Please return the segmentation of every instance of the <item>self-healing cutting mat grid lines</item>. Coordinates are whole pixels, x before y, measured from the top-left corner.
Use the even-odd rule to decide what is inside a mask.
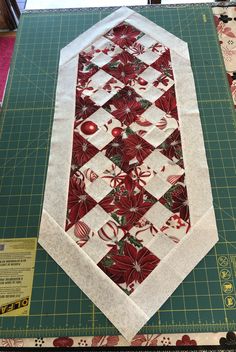
[[[218,244],[187,278],[160,310],[141,331],[146,333],[163,332],[219,331],[235,329],[235,275],[232,260],[236,245],[234,233],[235,229],[235,201],[236,197],[235,162],[234,156],[236,148],[234,118],[234,113],[213,22],[211,9],[206,7],[190,6],[174,8],[135,8],[135,10],[187,42],[189,46],[198,97],[210,172],[220,240]],[[26,13],[22,17],[2,116],[3,122],[0,162],[3,167],[3,176],[1,186],[0,230],[2,237],[11,238],[30,237],[37,236],[47,167],[47,158],[50,142],[50,129],[52,122],[59,50],[84,31],[109,14],[111,10],[104,9],[100,11],[94,9],[89,11]],[[21,336],[96,335],[117,334],[116,330],[104,316],[86,297],[49,256],[39,247],[37,253],[33,291],[30,316],[13,318],[1,317],[0,322],[2,336]]]

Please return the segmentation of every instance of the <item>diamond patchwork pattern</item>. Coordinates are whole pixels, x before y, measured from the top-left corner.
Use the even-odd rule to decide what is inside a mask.
[[[190,227],[189,212],[177,108],[176,103],[174,79],[169,49],[127,23],[123,22],[98,39],[79,54],[76,94],[75,119],[70,184],[69,188],[66,231],[90,257],[121,289],[130,294],[141,284],[173,246],[187,234]],[[162,249],[158,258],[158,242]]]

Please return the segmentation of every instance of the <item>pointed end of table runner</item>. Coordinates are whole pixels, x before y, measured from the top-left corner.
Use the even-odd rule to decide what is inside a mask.
[[[93,26],[76,38],[66,46],[60,50],[61,52],[59,66],[63,65],[70,60],[75,56],[82,50],[87,47],[90,43],[98,38],[110,29],[116,26],[134,13],[134,11],[127,7],[123,6],[106,17]]]
[[[163,304],[204,256],[209,252],[218,240],[216,229],[214,222],[215,217],[213,208],[211,208],[194,227],[188,237],[185,237],[181,244],[172,250],[153,273],[145,280],[145,285],[140,285],[130,297],[130,301],[126,295],[121,295],[114,284],[112,288],[106,285],[106,279],[102,272],[96,267],[89,257],[84,254],[83,250],[77,248],[74,242],[68,237],[64,231],[44,209],[43,212],[39,240],[40,245],[44,248],[69,276],[102,311],[128,341],[131,341],[143,326]],[[85,271],[87,276],[82,275]],[[68,256],[64,255],[67,253],[71,254]],[[206,228],[209,228],[206,235]]]
[[[59,226],[46,210],[43,210],[39,238],[39,243],[67,274],[81,289],[92,301],[107,317],[127,340],[131,341],[132,339],[149,319],[149,318],[135,303],[131,302],[128,296],[123,292],[113,283],[108,281],[106,276],[74,241],[70,239],[63,229]]]

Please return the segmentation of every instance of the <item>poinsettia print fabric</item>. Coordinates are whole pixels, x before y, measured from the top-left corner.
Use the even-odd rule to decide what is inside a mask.
[[[185,174],[175,92],[174,78],[169,49],[124,21],[79,53],[72,157],[68,199],[66,231],[108,277],[129,295],[140,285],[158,265],[162,259],[161,255],[152,252],[151,241],[159,236],[163,241],[167,240],[175,246],[190,230],[190,222],[187,191],[185,183]]]
[[[213,9],[214,17],[219,39],[220,44],[227,73],[227,78],[229,83],[234,104],[236,109],[236,7],[222,8],[218,7]]]
[[[133,237],[129,236],[126,240],[122,240],[108,252],[108,253],[101,261],[98,265],[106,274],[128,294],[132,293],[138,284],[142,283],[145,279],[152,271],[156,267],[160,260],[139,242]]]

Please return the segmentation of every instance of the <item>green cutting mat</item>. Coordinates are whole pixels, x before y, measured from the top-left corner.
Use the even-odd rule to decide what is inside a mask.
[[[187,278],[141,331],[147,333],[159,332],[163,333],[236,330],[236,233],[235,229],[236,207],[236,180],[235,173],[236,153],[235,116],[212,16],[212,9],[203,5],[179,7],[142,7],[134,9],[188,43],[195,79],[210,172],[220,241]],[[110,13],[111,9],[77,10],[26,13],[22,16],[3,111],[1,117],[3,127],[1,145],[0,163],[3,176],[1,183],[0,232],[2,238],[37,237],[40,217],[50,141],[50,134],[53,116],[59,50],[85,30]],[[118,332],[99,310],[86,297],[51,258],[39,246],[37,254],[31,309],[29,317],[0,317],[1,337],[13,337],[117,334]]]

